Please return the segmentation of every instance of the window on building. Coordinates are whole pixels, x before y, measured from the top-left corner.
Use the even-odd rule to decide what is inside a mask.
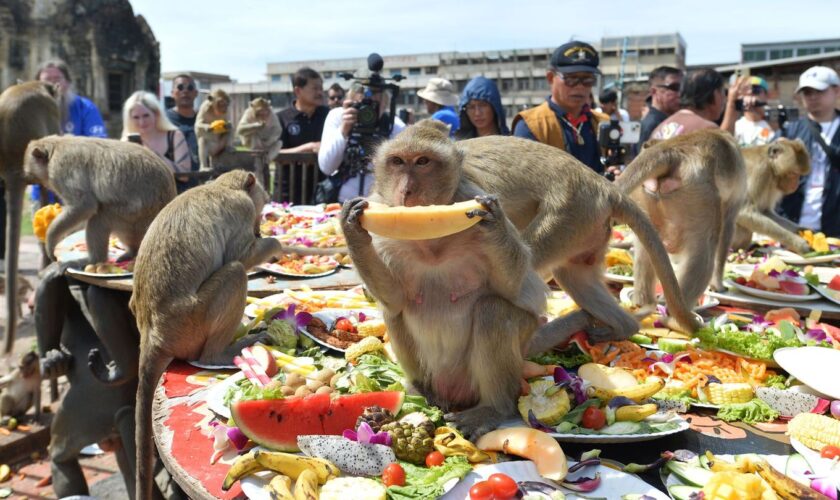
[[[427,74],[437,74],[438,72],[438,67],[436,66],[429,66],[424,69],[426,75]]]
[[[412,67],[410,68],[409,69],[409,75],[420,75],[421,73],[422,72],[420,67]]]
[[[325,71],[321,73],[323,79],[325,79],[332,78],[333,74],[331,71]]]
[[[13,38],[9,46],[9,54],[8,56],[9,64],[13,69],[22,70],[25,68],[27,57],[28,52],[29,54],[29,45],[27,41],[19,38]]]
[[[534,62],[537,63],[546,63],[548,60],[548,55],[546,54],[538,54],[533,57]]]
[[[528,78],[519,78],[517,81],[517,86],[519,91],[526,90],[530,90],[530,82]]]
[[[507,78],[503,79],[502,78],[501,90],[504,91],[508,91],[513,90],[513,79]]]
[[[470,63],[469,59],[464,58],[460,58],[455,61],[456,66],[457,65],[467,65]]]
[[[824,52],[831,52],[840,51],[840,46],[835,46],[831,47],[824,47]]]
[[[766,51],[762,50],[748,50],[743,52],[743,58],[744,62],[758,61],[762,61],[767,60],[767,55]]]
[[[540,91],[545,90],[549,88],[547,80],[544,78],[535,78],[534,83],[534,90]]]
[[[821,49],[817,47],[812,47],[814,48],[801,48],[797,49],[797,56],[804,56],[808,55],[819,54]]]
[[[649,55],[654,55],[655,53],[655,49],[639,49],[639,55],[644,55],[642,56]]]
[[[793,49],[775,49],[770,51],[770,60],[772,60],[793,57]]]
[[[675,52],[675,48],[673,47],[666,47],[662,48],[658,48],[658,54],[674,54]]]
[[[611,50],[607,50],[609,51],[604,51],[601,53],[602,57],[617,57],[618,54],[617,51]]]
[[[278,82],[282,81],[282,75],[271,75],[271,81],[274,82]]]
[[[109,72],[107,77],[108,87],[108,109],[112,112],[119,112],[122,108],[124,101],[127,97],[127,90],[126,86],[127,78],[127,74],[120,72]]]
[[[529,62],[530,60],[530,56],[528,55],[518,55],[516,60],[519,62]]]

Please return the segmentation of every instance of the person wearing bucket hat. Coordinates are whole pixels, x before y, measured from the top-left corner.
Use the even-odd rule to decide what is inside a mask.
[[[610,118],[589,108],[587,100],[597,80],[599,60],[598,52],[590,45],[579,41],[573,41],[562,45],[553,52],[546,74],[551,93],[543,103],[536,107],[521,112],[513,119],[513,135],[534,140],[557,147],[566,151],[598,173],[604,173],[604,167],[601,161],[601,153],[597,138],[598,124]]]
[[[828,236],[840,237],[840,111],[835,107],[840,94],[840,78],[835,70],[824,66],[815,66],[806,70],[800,77],[796,92],[801,98],[803,106],[807,112],[806,117],[788,123],[781,133],[783,137],[802,140],[809,150],[811,161],[811,171],[808,176],[801,179],[797,191],[782,199],[781,210],[783,215],[796,222],[802,227],[821,231]]]
[[[734,133],[736,140],[740,147],[758,146],[768,144],[772,139],[775,132],[765,118],[765,110],[764,105],[754,105],[758,102],[767,103],[769,87],[765,79],[753,75],[749,80],[749,95],[744,97],[744,115],[736,121]]]
[[[453,84],[448,80],[441,78],[435,77],[430,79],[425,88],[417,92],[417,95],[424,100],[427,112],[431,115],[431,118],[442,122],[446,124],[450,127],[450,138],[454,136],[460,126],[460,121],[454,107],[458,102],[458,96],[454,91]]]

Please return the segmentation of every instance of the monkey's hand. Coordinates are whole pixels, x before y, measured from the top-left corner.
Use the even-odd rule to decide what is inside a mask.
[[[371,242],[371,237],[367,230],[361,226],[361,217],[364,211],[369,205],[367,199],[360,197],[356,197],[345,202],[342,208],[341,215],[341,222],[342,230],[348,243],[353,242],[361,244]]]
[[[495,226],[497,223],[505,220],[505,216],[503,212],[496,196],[492,195],[475,196],[475,201],[479,202],[485,209],[475,209],[470,211],[466,214],[469,219],[477,216],[483,218],[479,225],[485,228],[489,228]]]
[[[792,240],[793,244],[791,249],[799,255],[803,255],[812,251],[811,247],[807,241],[803,238],[798,236],[794,236]]]
[[[479,406],[464,411],[448,413],[444,415],[444,420],[451,424],[462,433],[464,437],[471,441],[475,441],[484,434],[496,429],[505,419],[506,417],[493,408],[488,406]]]
[[[73,361],[73,355],[62,346],[58,349],[54,349],[47,351],[41,359],[41,373],[44,378],[53,378],[68,374]]]

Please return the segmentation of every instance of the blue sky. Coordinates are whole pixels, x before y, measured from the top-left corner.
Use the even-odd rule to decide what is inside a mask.
[[[832,38],[840,38],[840,0],[691,1],[631,0],[577,1],[551,0],[427,0],[420,2],[373,0],[350,1],[326,0],[295,1],[279,0],[130,0],[136,13],[145,16],[161,46],[162,71],[192,70],[226,74],[241,82],[264,81],[267,62],[273,62],[365,56],[374,51],[387,55],[445,51],[468,51],[557,46],[572,38],[596,42],[603,36],[611,36],[679,32],[687,42],[687,64],[738,61],[741,43]]]

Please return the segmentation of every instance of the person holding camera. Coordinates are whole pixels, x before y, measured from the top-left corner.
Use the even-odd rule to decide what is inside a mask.
[[[758,146],[768,144],[774,136],[774,131],[766,120],[764,104],[767,102],[769,87],[765,79],[755,76],[749,78],[750,90],[750,95],[744,98],[743,105],[744,115],[736,121],[734,134],[737,142],[740,147]]]
[[[835,107],[840,94],[840,78],[833,69],[822,66],[808,68],[800,77],[796,92],[801,98],[808,117],[790,122],[782,130],[782,136],[791,139],[799,139],[807,146],[811,159],[811,172],[801,179],[797,191],[785,197],[781,204],[783,215],[798,223],[802,227],[820,231],[831,237],[840,237],[840,111]]]
[[[340,184],[336,201],[341,203],[350,198],[367,195],[373,182],[372,168],[366,158],[361,165],[355,165],[356,161],[346,157],[348,146],[358,138],[360,125],[369,126],[368,121],[372,119],[375,130],[390,120],[390,95],[383,87],[365,86],[358,82],[353,82],[342,107],[330,110],[326,118],[318,156],[320,170],[336,184]],[[393,124],[388,138],[393,138],[405,128],[405,124],[397,117],[393,117]],[[374,117],[367,116],[373,108],[378,109],[378,116]],[[361,134],[363,139],[371,138],[366,132]]]
[[[557,147],[566,151],[598,173],[604,173],[605,168],[601,161],[601,151],[597,136],[600,122],[609,121],[609,117],[591,110],[587,102],[592,89],[597,82],[599,59],[598,53],[591,45],[577,41],[572,41],[557,48],[552,55],[546,77],[551,89],[551,95],[539,106],[521,112],[513,119],[513,135],[533,140]],[[612,167],[616,174],[620,173],[619,169]]]

